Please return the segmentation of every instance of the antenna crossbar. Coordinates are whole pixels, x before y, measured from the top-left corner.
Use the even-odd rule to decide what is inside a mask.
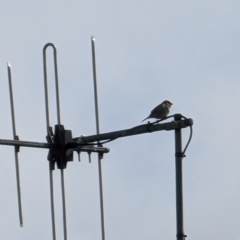
[[[193,120],[190,118],[182,120],[164,123],[153,125],[152,123],[148,123],[143,125],[141,125],[128,129],[122,130],[106,133],[94,135],[86,136],[81,136],[77,138],[73,138],[74,143],[68,143],[68,144],[70,148],[71,144],[76,144],[76,145],[80,143],[85,144],[93,142],[104,141],[102,140],[116,139],[121,137],[125,137],[135,135],[154,132],[157,131],[163,131],[163,130],[167,131],[184,128],[188,127],[193,125]],[[173,116],[177,115],[181,116],[181,114],[176,114]]]

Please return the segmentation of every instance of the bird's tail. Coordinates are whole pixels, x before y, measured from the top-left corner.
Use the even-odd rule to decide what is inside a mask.
[[[144,120],[149,119],[149,117],[146,118],[141,121],[141,122],[146,121]]]

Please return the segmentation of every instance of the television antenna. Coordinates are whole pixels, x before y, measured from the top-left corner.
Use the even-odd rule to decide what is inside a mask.
[[[97,86],[96,62],[95,51],[95,38],[91,36],[92,57],[93,75],[96,125],[96,135],[82,136],[73,138],[71,129],[67,131],[61,123],[60,114],[60,100],[58,74],[57,55],[57,47],[52,43],[47,43],[43,49],[43,62],[44,78],[45,100],[47,142],[39,142],[20,140],[16,132],[13,95],[12,84],[11,67],[10,63],[7,64],[9,88],[12,123],[13,135],[13,140],[5,139],[0,139],[0,145],[9,145],[14,146],[17,189],[17,195],[20,227],[23,227],[23,219],[21,197],[19,166],[18,154],[21,147],[28,147],[49,149],[47,158],[49,162],[49,174],[50,194],[52,229],[52,239],[56,240],[54,203],[53,172],[56,166],[60,170],[61,174],[62,209],[63,213],[63,226],[64,240],[67,240],[67,230],[66,207],[65,195],[64,172],[67,166],[67,163],[73,161],[73,152],[75,151],[78,155],[78,159],[80,162],[80,152],[87,152],[89,157],[89,162],[91,162],[91,153],[98,153],[98,164],[99,186],[100,201],[101,227],[102,240],[105,240],[104,206],[103,201],[103,192],[102,169],[101,164],[104,154],[109,153],[110,149],[102,145],[119,138],[158,131],[175,131],[175,159],[176,181],[176,210],[177,240],[185,240],[183,214],[182,161],[192,136],[192,129],[193,121],[191,118],[187,118],[180,114],[175,114],[168,117],[163,120],[173,117],[175,121],[163,123],[160,123],[162,119],[152,123],[143,124],[132,128],[106,133],[100,133]],[[54,70],[55,80],[57,123],[53,128],[50,124],[49,116],[48,91],[47,60],[46,52],[48,47],[53,49]],[[182,151],[182,143],[181,128],[190,127],[190,136],[186,147]]]

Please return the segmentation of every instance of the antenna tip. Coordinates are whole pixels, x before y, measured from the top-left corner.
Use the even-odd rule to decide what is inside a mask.
[[[91,38],[94,42],[95,40],[94,36],[93,35]]]
[[[7,62],[7,66],[10,67],[11,67],[11,66],[10,62]]]

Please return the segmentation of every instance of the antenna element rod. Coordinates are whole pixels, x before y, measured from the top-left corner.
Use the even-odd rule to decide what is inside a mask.
[[[63,216],[63,222],[64,236],[64,240],[67,240],[67,231],[66,216],[66,210],[65,195],[64,180],[64,171],[65,170],[61,169],[61,178],[62,194],[62,200]]]
[[[55,223],[55,219],[54,202],[54,197],[53,180],[53,171],[51,165],[52,164],[50,160],[49,165],[49,172],[50,188],[50,194],[51,210],[52,226],[52,232],[53,240],[56,240],[56,236]]]
[[[93,37],[91,37],[92,53],[92,59],[93,71],[94,89],[95,107],[96,125],[96,130],[97,134],[100,134],[99,123],[99,117],[98,104],[97,85],[96,65],[95,52],[95,38]],[[99,180],[99,184],[100,202],[101,220],[101,224],[102,240],[105,240],[105,234],[104,219],[104,215],[103,196],[103,191],[102,176],[101,157],[102,156],[99,152],[98,157],[98,164]],[[97,145],[100,146],[100,144]]]
[[[59,90],[58,79],[57,58],[57,50],[54,44],[50,43],[48,43],[44,46],[43,51],[43,59],[44,75],[44,79],[45,99],[46,117],[46,121],[47,135],[49,135],[49,129],[50,125],[49,116],[48,95],[47,74],[47,63],[46,50],[49,46],[53,48],[54,67],[55,79],[56,100],[57,110],[57,119],[59,127],[61,125],[60,116],[60,109]],[[54,163],[49,162],[49,166],[50,186],[51,209],[52,222],[52,226],[53,240],[55,240],[56,239],[55,226],[54,203],[53,180],[53,176],[52,172],[54,169]],[[66,232],[65,229],[66,219],[64,218],[63,220],[64,224],[64,237]],[[61,176],[62,180],[61,182],[63,185],[63,172]],[[63,203],[65,204],[65,199],[63,199]],[[62,189],[64,189],[64,187],[62,184]],[[65,192],[61,193],[64,194],[64,193]],[[64,216],[65,217],[65,213]],[[65,239],[66,240],[66,236]]]
[[[21,196],[20,181],[19,164],[18,155],[19,147],[15,146],[14,150],[15,156],[15,160],[16,178],[17,186],[18,204],[19,214],[20,226],[23,227],[23,220],[22,211]],[[11,66],[9,62],[8,65],[8,71],[9,89],[10,96],[11,110],[12,122],[13,136],[14,140],[18,140],[18,136],[16,134],[15,120],[14,107],[13,98],[12,83],[11,70]]]

